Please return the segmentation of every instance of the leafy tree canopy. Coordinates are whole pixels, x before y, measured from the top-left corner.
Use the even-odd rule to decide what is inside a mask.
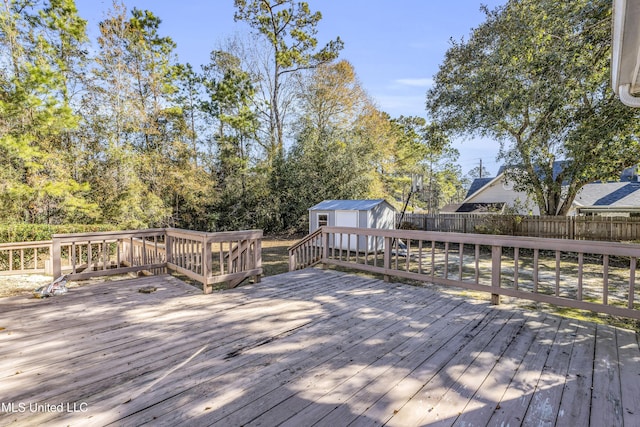
[[[512,0],[492,11],[485,8],[486,21],[475,29],[468,40],[453,41],[435,79],[435,86],[427,93],[427,107],[433,118],[450,133],[494,137],[502,143],[499,157],[506,162],[508,179],[515,183],[514,189],[528,192],[544,214],[557,215],[566,214],[577,192],[584,185],[590,182],[615,178],[625,168],[637,163],[640,159],[636,134],[638,127],[638,112],[622,105],[609,88],[609,77],[611,2],[606,0]],[[557,161],[563,161],[561,170],[557,168]]]

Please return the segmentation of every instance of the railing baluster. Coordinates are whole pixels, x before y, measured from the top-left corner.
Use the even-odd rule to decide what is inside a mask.
[[[219,242],[219,253],[220,271],[220,275],[224,275],[225,274],[224,263],[224,242],[220,241],[222,242]]]
[[[202,238],[202,256],[201,263],[202,269],[201,274],[203,282],[203,293],[210,293],[212,289],[209,285],[209,279],[212,275],[212,269],[211,262],[212,264],[211,244],[208,239],[208,238],[205,234]]]
[[[501,270],[502,246],[492,246],[492,261],[491,284],[492,288],[491,303],[497,306],[500,302],[500,298],[499,289],[501,285]]]
[[[583,297],[583,279],[584,255],[581,251],[579,254],[578,252],[578,288],[577,297],[578,301],[582,301]]]
[[[608,305],[609,279],[609,255],[603,255],[603,303],[604,305]]]
[[[116,245],[116,268],[119,268],[121,265],[121,244],[124,243],[120,240],[117,240]]]
[[[628,307],[626,308],[632,309],[634,308],[635,288],[635,284],[637,261],[637,257],[630,257],[630,273],[629,284],[628,303]]]
[[[555,296],[559,296],[560,294],[560,266],[561,262],[560,251],[556,250],[555,255]]]
[[[387,283],[390,280],[389,271],[391,267],[391,261],[393,246],[392,238],[385,236],[384,239],[384,250],[383,261],[384,275],[384,279]]]
[[[519,286],[519,248],[515,246],[514,251],[514,286],[515,290],[518,290]]]
[[[448,240],[445,244],[444,250],[445,252],[444,257],[445,255],[444,268],[444,278],[447,279],[448,277],[449,256],[449,244]]]
[[[431,243],[431,277],[434,277],[435,275],[435,240],[432,240]]]
[[[129,240],[129,258],[130,266],[134,266],[134,241],[133,237],[130,237]]]
[[[539,259],[539,250],[537,247],[534,251],[533,272],[533,291],[534,293],[538,293],[538,283],[539,275],[538,277]]]
[[[369,250],[370,242],[372,242],[376,239],[369,239],[369,236],[367,236],[366,240],[364,258],[364,265],[369,265]]]
[[[76,249],[76,244],[74,241],[71,245],[71,247],[66,250],[70,250],[71,263],[72,269],[72,273],[76,273],[77,272]]]
[[[394,269],[397,270],[398,270],[398,266],[399,248],[399,239],[394,239],[394,243],[392,243],[396,246],[394,247],[395,255],[393,255],[394,259]]]
[[[106,240],[103,240],[103,244],[102,242],[103,248],[103,270],[107,270],[108,266],[107,267],[108,261],[108,248]]]
[[[475,250],[474,257],[475,269],[474,278],[475,284],[479,284],[480,271],[479,266],[480,250],[480,246],[479,244],[475,244]]]
[[[378,246],[380,241],[379,238],[376,238],[375,241],[374,249],[374,253],[373,266],[376,267],[378,266]]]
[[[463,273],[464,253],[464,243],[459,243],[459,271],[458,280],[461,281],[463,280]]]

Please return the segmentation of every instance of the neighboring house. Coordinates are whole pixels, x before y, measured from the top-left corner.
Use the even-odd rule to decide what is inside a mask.
[[[640,216],[640,182],[614,182],[610,183],[593,183],[584,186],[573,201],[571,215],[588,215],[611,216]]]
[[[383,199],[376,199],[374,200],[326,200],[310,208],[309,209],[309,233],[313,232],[322,226],[353,227],[366,228],[395,229],[396,209]],[[364,250],[366,236],[360,236],[361,241],[357,242],[354,235],[353,239],[349,241],[351,249],[356,249],[356,245],[360,250]],[[368,246],[370,250],[373,250],[374,244],[374,237],[369,237]],[[342,242],[342,247],[347,249],[347,242]],[[336,247],[340,245],[337,241]]]
[[[498,176],[490,178],[479,178],[474,180],[465,198],[460,206],[455,213],[471,213],[475,214],[482,213],[504,213],[508,210],[523,214],[539,215],[539,211],[536,205],[531,201],[526,193],[514,191],[512,185],[505,180],[504,173],[499,172]]]
[[[624,169],[619,182],[596,182],[586,185],[579,191],[567,215],[640,216],[640,183],[635,168]],[[455,213],[503,213],[508,212],[529,215],[539,215],[540,211],[536,204],[526,193],[515,191],[510,183],[506,181],[501,167],[497,177],[490,178],[483,178],[474,180],[465,199]],[[562,162],[557,162],[559,169]]]

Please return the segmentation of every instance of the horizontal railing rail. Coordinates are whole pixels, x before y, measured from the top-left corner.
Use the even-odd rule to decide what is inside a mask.
[[[321,263],[385,275],[386,281],[392,276],[491,293],[493,303],[499,303],[500,296],[516,297],[561,306],[632,318],[640,320],[640,307],[636,287],[636,274],[637,260],[640,255],[640,245],[594,241],[579,241],[524,237],[403,230],[387,230],[340,227],[322,227],[321,236],[313,241],[321,246],[313,249],[322,253]],[[290,269],[304,268],[305,264],[290,258]]]

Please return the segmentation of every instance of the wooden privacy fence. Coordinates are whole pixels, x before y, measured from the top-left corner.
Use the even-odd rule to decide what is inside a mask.
[[[114,275],[142,271],[153,273],[175,271],[201,283],[205,293],[211,292],[213,284],[226,282],[228,287],[234,287],[246,278],[253,276],[255,281],[259,280],[262,270],[261,244],[262,230],[213,233],[200,232],[168,228],[156,229],[54,235],[51,244],[52,273],[55,278],[68,271],[71,280],[81,280],[99,276]]]
[[[631,318],[640,319],[640,303],[637,298],[636,279],[637,260],[640,255],[640,245],[618,243],[488,235],[402,230],[387,230],[339,227],[321,227],[320,232],[309,236],[290,248],[290,270],[296,270],[318,263],[382,274],[387,281],[392,276],[491,293],[493,302],[497,304],[502,295]],[[364,240],[375,242],[373,247],[359,244]]]
[[[514,236],[555,238],[581,240],[624,241],[640,241],[640,218],[632,217],[569,216],[535,216],[513,215],[479,214],[416,214],[406,213],[402,221],[403,228],[411,228],[429,231],[510,235]]]

